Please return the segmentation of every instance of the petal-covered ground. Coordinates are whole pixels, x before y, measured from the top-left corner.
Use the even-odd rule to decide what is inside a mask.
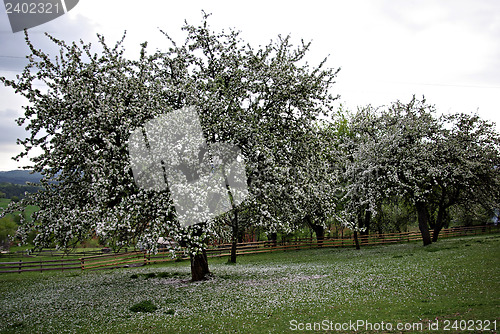
[[[484,321],[497,322],[497,332],[500,325],[500,271],[498,257],[500,246],[500,235],[442,240],[430,246],[424,247],[416,243],[362,248],[360,252],[353,249],[328,249],[296,251],[238,257],[238,265],[226,265],[223,259],[210,259],[210,265],[213,276],[209,281],[190,283],[189,262],[180,262],[157,266],[89,272],[3,274],[0,278],[0,332],[25,333],[236,333],[277,333],[316,329],[320,332],[349,332],[354,327],[345,327],[356,322],[358,332],[390,332],[388,324],[396,333],[398,324],[418,329],[418,323],[426,333],[430,322],[439,326],[440,333],[448,322],[452,333],[453,321]],[[149,299],[158,308],[152,313],[131,312],[130,306]],[[382,321],[386,327],[380,328]]]

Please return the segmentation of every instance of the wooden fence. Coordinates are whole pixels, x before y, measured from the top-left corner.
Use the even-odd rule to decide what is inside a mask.
[[[84,248],[80,251],[72,251],[66,252],[60,249],[44,249],[36,252],[36,256],[40,255],[54,257],[88,257],[96,255],[105,255],[113,252],[110,248],[104,247],[105,248],[93,249],[88,250]],[[26,251],[18,251],[2,254],[3,257],[19,257],[26,256]],[[129,252],[127,248],[122,248],[118,253],[127,253]]]
[[[63,270],[81,269],[80,262],[78,259],[63,259],[61,260],[51,260],[29,261],[9,262],[0,262],[0,273],[16,273],[35,271],[39,271],[41,272],[51,270],[58,270],[65,271]]]
[[[146,265],[154,263],[159,263],[173,260],[170,252],[166,250],[153,254],[142,252],[134,252],[104,255],[98,255],[71,259],[51,260],[10,262],[0,262],[0,273],[17,273],[33,271],[60,270],[93,270]],[[326,238],[319,242],[315,239],[305,239],[285,240],[278,242],[268,241],[239,243],[237,247],[237,255],[255,254],[279,251],[285,251],[318,248],[355,247],[354,239],[350,236],[346,238]],[[416,241],[422,240],[420,231],[408,232],[364,235],[359,237],[359,241],[362,247],[366,246]],[[443,238],[500,232],[500,226],[486,226],[459,227],[442,230],[439,237]],[[230,255],[231,245],[226,243],[221,245],[212,246],[207,249],[207,257],[222,257]],[[184,254],[177,254],[177,258],[189,258]]]
[[[352,236],[345,238],[325,238],[319,242],[315,239],[308,238],[302,239],[287,240],[279,242],[267,241],[243,243],[239,243],[237,247],[237,255],[254,254],[277,251],[295,250],[316,248],[355,247],[355,242]],[[418,230],[413,232],[408,232],[364,235],[360,235],[358,239],[361,247],[375,245],[416,241],[421,241],[421,234]],[[454,228],[444,229],[439,233],[439,239],[443,238],[500,232],[500,226],[489,226],[458,227]],[[225,244],[217,247],[209,248],[206,253],[210,257],[215,257],[230,256],[231,244]]]

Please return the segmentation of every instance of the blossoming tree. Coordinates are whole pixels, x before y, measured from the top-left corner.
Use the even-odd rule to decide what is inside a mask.
[[[354,230],[363,228],[363,214],[366,221],[371,214],[376,214],[383,199],[396,198],[413,206],[416,212],[424,246],[437,240],[439,232],[442,228],[447,211],[452,206],[467,203],[480,203],[490,211],[499,206],[499,186],[500,141],[494,125],[475,116],[460,114],[437,117],[433,106],[424,101],[413,98],[409,103],[395,102],[387,107],[376,110],[370,107],[362,108],[351,120],[351,136],[346,136],[345,147],[341,152],[345,153],[343,179],[340,184],[344,193],[342,213],[352,222]],[[433,235],[429,232],[429,227],[433,228]]]
[[[200,27],[187,24],[182,28],[188,34],[184,43],[177,43],[165,34],[171,46],[164,52],[147,53],[147,43],[143,43],[138,59],[130,60],[124,56],[123,39],[111,47],[99,36],[102,52],[94,53],[91,46],[81,41],[69,44],[48,36],[60,49],[60,53],[54,57],[36,48],[26,34],[26,40],[31,52],[25,71],[13,80],[2,77],[2,82],[28,99],[24,115],[17,122],[26,126],[31,136],[18,141],[24,148],[17,158],[27,155],[34,148],[40,148],[42,153],[32,159],[33,165],[27,167],[43,174],[41,191],[22,200],[20,207],[36,203],[40,208],[31,223],[23,222],[24,231],[37,230],[36,245],[42,247],[55,243],[60,247],[67,248],[84,239],[95,236],[116,248],[132,244],[154,252],[158,237],[168,235],[187,247],[191,260],[192,280],[201,280],[209,273],[205,250],[210,237],[217,233],[221,219],[211,219],[185,227],[179,223],[169,190],[142,189],[136,185],[130,163],[128,141],[131,133],[149,121],[169,112],[191,105],[198,111],[204,136],[208,144],[229,143],[240,148],[244,158],[250,195],[248,200],[227,212],[234,237],[238,231],[238,212],[243,206],[252,212],[253,221],[271,229],[286,228],[291,212],[284,203],[283,184],[291,182],[281,172],[292,168],[295,139],[311,131],[314,120],[330,110],[334,97],[328,93],[338,70],[324,68],[325,62],[313,68],[302,62],[310,44],[293,47],[289,37],[281,38],[257,50],[243,42],[236,31],[214,33],[209,29],[206,14]],[[40,82],[45,88],[36,88]]]

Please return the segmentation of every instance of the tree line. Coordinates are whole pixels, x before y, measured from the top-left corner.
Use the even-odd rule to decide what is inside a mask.
[[[19,199],[24,197],[26,192],[30,193],[34,193],[38,191],[38,189],[36,186],[28,185],[23,185],[8,183],[0,183],[0,198],[5,198],[12,199],[15,201],[19,200]]]

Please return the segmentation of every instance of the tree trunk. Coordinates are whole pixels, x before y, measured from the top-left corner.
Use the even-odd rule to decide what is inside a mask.
[[[246,240],[250,238],[254,241],[253,239],[256,239],[253,237],[254,233],[253,231],[252,234],[245,234],[245,230],[241,231],[240,230],[238,226],[238,235],[237,239],[238,243],[242,243]],[[245,237],[246,235],[246,239]]]
[[[236,263],[236,254],[238,238],[238,211],[235,205],[233,195],[228,182],[227,176],[225,176],[225,183],[228,194],[230,201],[232,210],[234,215],[232,221],[232,241],[231,252],[230,256],[229,263]]]
[[[371,211],[365,211],[365,215],[363,220],[362,221],[362,225],[359,227],[363,227],[367,229],[364,230],[366,231],[360,232],[361,239],[361,243],[367,243],[369,231],[369,227],[371,222]]]
[[[436,242],[438,240],[438,236],[443,227],[444,223],[445,210],[444,206],[440,206],[438,210],[438,214],[436,220],[436,222],[434,226],[432,238],[432,242]]]
[[[190,254],[190,255],[192,282],[203,280],[205,280],[207,275],[210,274],[208,263],[207,254],[204,248],[201,254],[194,255]],[[200,236],[203,231],[203,227],[205,223],[198,224],[192,225],[189,228],[193,230],[192,232],[194,236]],[[185,243],[179,244],[184,247],[189,246]]]
[[[275,232],[269,234],[268,239],[270,241],[272,241],[272,247],[276,247],[277,243],[277,233]]]
[[[322,247],[324,238],[324,227],[321,225],[312,225],[312,227],[316,234],[317,241],[318,247]]]
[[[203,250],[202,254],[192,255],[190,255],[191,264],[191,268],[192,282],[200,281],[205,280],[207,279],[207,275],[210,274],[206,252],[207,251]]]
[[[231,252],[230,256],[229,263],[236,263],[237,252],[238,232],[238,213],[236,209],[234,209],[234,215],[232,223],[232,239]]]
[[[317,241],[318,247],[322,247],[324,238],[324,229],[323,225],[315,224],[313,221],[311,216],[310,215],[306,215],[305,218],[304,218],[309,227],[315,232]]]
[[[417,202],[416,205],[417,215],[418,217],[419,229],[421,232],[424,247],[425,246],[431,244],[432,242],[429,230],[428,221],[428,214],[427,207],[425,202]]]
[[[355,245],[357,250],[360,250],[360,246],[358,238],[358,234],[357,231],[354,231],[354,237]]]

